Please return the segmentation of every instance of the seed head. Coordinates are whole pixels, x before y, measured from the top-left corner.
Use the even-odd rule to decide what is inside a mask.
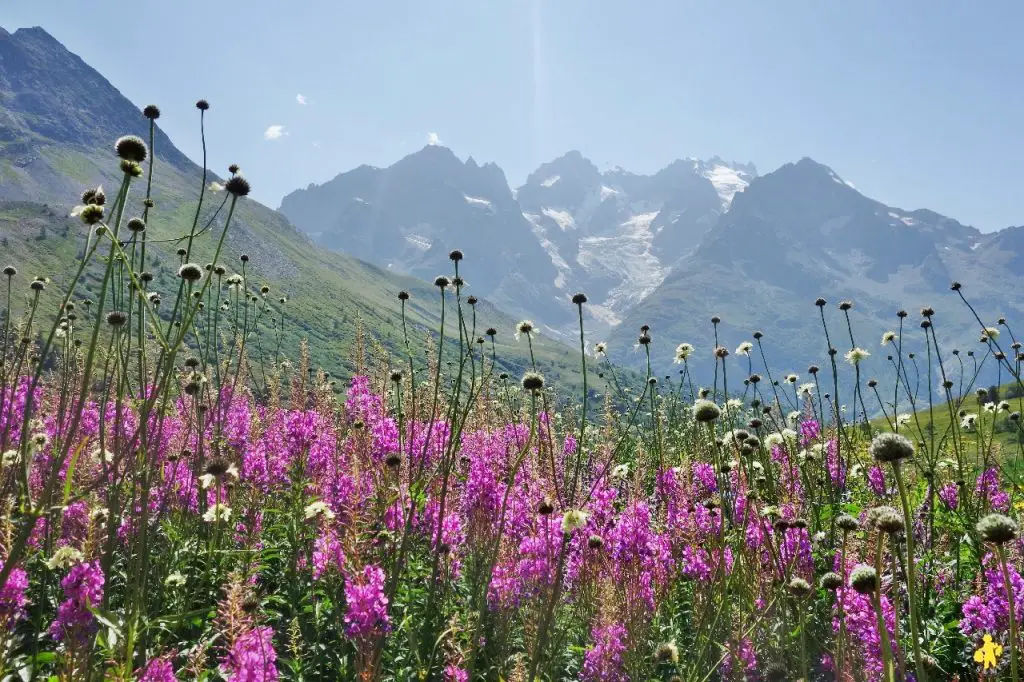
[[[449,259],[454,262],[458,262],[462,260],[464,256],[463,252],[458,249],[453,249],[449,254]]]
[[[827,302],[825,298],[820,297],[815,300],[815,306],[822,308],[827,304]]]
[[[202,278],[202,268],[198,265],[194,263],[185,263],[178,270],[178,276],[187,282],[193,283]]]
[[[385,465],[389,468],[394,469],[401,465],[401,455],[397,452],[391,452],[386,456],[385,461]]]
[[[128,220],[127,227],[129,231],[137,233],[144,231],[146,228],[146,224],[141,218],[135,217]]]
[[[554,506],[552,500],[548,497],[545,496],[538,505],[537,510],[540,515],[546,516],[552,514],[554,510]]]
[[[878,530],[889,535],[895,535],[904,531],[904,519],[896,510],[891,507],[880,507],[872,510],[870,513],[873,523]]]
[[[106,320],[109,325],[113,327],[121,327],[127,322],[127,316],[124,312],[115,310],[108,313],[106,317]]]
[[[245,197],[251,192],[251,186],[248,180],[243,176],[239,174],[235,174],[224,183],[224,188],[235,197]]]
[[[203,112],[204,112],[210,108],[209,103],[204,99],[200,99],[195,104],[196,108]]]
[[[435,286],[441,289],[447,288],[450,285],[451,281],[449,278],[443,275],[440,275],[434,278],[434,286]]]
[[[705,399],[698,399],[694,405],[694,418],[698,421],[704,423],[709,423],[718,419],[721,414],[721,410],[715,403]]]
[[[716,315],[711,317],[711,321],[713,325],[718,325],[721,321],[721,320],[720,316]]]
[[[679,653],[677,645],[673,642],[665,642],[658,646],[654,656],[657,663],[668,664],[674,664],[678,662],[679,658]]]
[[[1017,537],[1019,529],[1018,525],[1013,519],[998,513],[990,513],[981,519],[977,524],[976,528],[982,540],[997,545],[1001,545],[1011,541]]]
[[[91,188],[84,191],[81,197],[82,203],[87,205],[92,204],[100,206],[104,205],[106,197],[101,185],[95,188]]]
[[[878,435],[873,439],[869,449],[872,456],[876,461],[884,463],[888,462],[895,463],[901,460],[912,458],[914,454],[914,447],[911,441],[901,434],[886,432]]]
[[[144,117],[151,120],[157,120],[160,116],[160,109],[155,105],[151,104],[144,107],[143,112]]]
[[[951,282],[950,289],[953,291],[958,291],[960,290],[962,286],[960,282],[954,280],[954,281]]]
[[[471,306],[475,306],[478,302],[477,296],[471,295],[467,298],[467,304]]]
[[[139,163],[143,162],[147,158],[148,150],[146,144],[140,137],[132,135],[127,135],[118,139],[115,144],[115,149],[117,156],[124,160]]]
[[[714,354],[716,358],[723,359],[728,357],[729,353],[728,349],[723,346],[717,346],[714,350]]]
[[[648,346],[651,342],[651,336],[645,330],[638,338],[637,344],[641,346]]]
[[[89,204],[83,207],[79,215],[80,219],[87,225],[95,225],[101,222],[104,216],[104,210],[101,206],[94,204]]]
[[[497,332],[496,328],[490,327],[485,330],[485,335],[492,338],[496,336]]]
[[[850,586],[858,593],[864,595],[872,593],[877,589],[878,583],[878,574],[874,568],[865,564],[860,564],[852,570],[850,577]]]
[[[10,278],[16,275],[17,271],[16,267],[12,266],[13,265],[9,265],[4,267],[3,272],[4,275]]]
[[[603,540],[600,536],[596,535],[591,535],[588,539],[588,547],[591,549],[600,549],[603,545]]]
[[[812,588],[808,581],[798,577],[795,577],[789,582],[788,589],[791,595],[799,599],[804,598],[811,594]]]
[[[856,518],[848,514],[841,514],[836,520],[837,527],[846,532],[853,532],[859,529],[860,525]]]
[[[843,584],[843,579],[838,573],[832,572],[828,572],[823,575],[820,580],[821,587],[826,590],[833,591],[838,590]]]
[[[141,177],[143,173],[142,167],[139,163],[125,159],[120,160],[120,168],[123,173],[130,177],[135,178]]]
[[[573,295],[571,300],[573,304],[580,305],[587,302],[587,297],[585,293],[580,292]]]
[[[410,296],[408,292],[403,290],[398,293],[398,298],[400,301],[404,301],[408,300]]]
[[[838,307],[841,311],[845,312],[849,310],[853,307],[853,302],[849,300],[844,300],[839,303]]]
[[[226,459],[222,457],[213,457],[208,463],[205,468],[205,473],[214,476],[218,478],[224,476],[228,471],[230,467],[230,462]]]
[[[30,288],[32,291],[39,292],[43,291],[45,288],[45,282],[37,279],[30,283]]]
[[[929,306],[921,307],[920,313],[923,317],[928,318],[933,316],[935,312],[933,308]]]
[[[522,386],[524,390],[533,392],[542,390],[544,386],[544,378],[542,374],[535,372],[527,372],[522,379]]]
[[[228,169],[229,173],[233,175],[238,173],[240,169],[239,165],[235,163],[233,163],[229,165]]]

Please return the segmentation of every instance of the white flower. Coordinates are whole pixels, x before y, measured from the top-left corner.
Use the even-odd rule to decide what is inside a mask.
[[[186,583],[186,579],[184,575],[176,571],[169,574],[165,579],[164,584],[169,587],[182,586]]]
[[[743,401],[739,399],[727,399],[726,406],[727,409],[735,410],[739,410],[743,408]]]
[[[912,414],[903,413],[896,415],[895,422],[897,426],[904,426],[912,420]]]
[[[19,452],[15,449],[10,449],[5,451],[4,451],[0,457],[0,466],[6,466],[13,465],[18,459]]]
[[[675,352],[675,363],[678,364],[683,362],[694,352],[694,348],[691,344],[683,342],[678,345]]]
[[[896,337],[896,333],[893,331],[887,331],[882,334],[881,340],[881,345],[885,346],[894,341]]]
[[[987,327],[982,330],[981,334],[983,340],[987,339],[991,339],[993,340],[999,338],[1000,332],[997,328],[993,327]]]
[[[735,352],[739,355],[749,356],[751,351],[753,350],[753,345],[750,341],[745,341],[740,344],[737,348]]]
[[[975,427],[978,415],[973,413],[968,413],[963,416],[961,420],[961,427],[969,431]]]
[[[816,387],[815,383],[802,383],[798,388],[799,394],[809,396],[812,394]]]
[[[607,342],[600,342],[595,344],[594,351],[596,356],[605,357],[607,353]]]
[[[770,450],[773,447],[782,445],[784,441],[783,434],[776,432],[772,432],[765,437],[764,442],[766,448]]]
[[[213,522],[218,519],[222,520],[226,522],[229,521],[232,511],[230,507],[222,503],[217,503],[210,506],[202,517],[205,522]]]
[[[70,546],[62,546],[55,551],[45,564],[50,570],[68,568],[82,561],[83,557],[82,552]]]
[[[216,181],[214,181],[209,184],[208,190],[215,193],[223,191],[225,189],[224,185]]]
[[[216,481],[216,477],[212,474],[207,473],[200,476],[199,478],[201,485],[201,489],[207,489],[211,487]]]
[[[794,384],[799,380],[799,375],[791,373],[786,375],[784,379],[786,383]]]
[[[787,414],[787,422],[793,424],[797,423],[801,418],[803,414],[799,411],[792,411]]]
[[[97,447],[92,450],[91,454],[94,459],[101,460],[107,463],[111,463],[114,458],[114,454],[108,450]]]
[[[995,412],[996,408],[996,404],[991,402],[984,404],[983,409],[987,412]]]
[[[588,515],[584,510],[569,510],[564,514],[561,526],[564,533],[570,533],[577,529],[581,528],[587,523]]]
[[[521,335],[526,335],[528,336],[535,332],[535,326],[533,322],[529,320],[522,320],[517,324],[514,338],[518,341]]]
[[[319,500],[306,505],[304,512],[305,519],[309,520],[317,516],[322,515],[327,519],[330,520],[335,518],[335,514],[325,502]]]
[[[1001,411],[1009,411],[1011,407],[1010,402],[1003,400],[998,403],[998,409]]]
[[[616,466],[612,469],[611,474],[611,478],[616,479],[623,479],[627,477],[629,473],[629,465],[625,463]]]
[[[870,356],[869,352],[856,346],[845,354],[845,359],[852,365],[856,366],[863,360]]]

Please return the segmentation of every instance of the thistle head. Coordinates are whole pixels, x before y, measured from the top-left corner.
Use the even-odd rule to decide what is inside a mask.
[[[115,144],[115,151],[118,157],[124,160],[137,163],[143,162],[148,157],[148,149],[146,144],[140,137],[133,135],[127,135],[118,139]]]
[[[852,570],[849,581],[851,587],[860,594],[864,595],[873,593],[877,589],[879,581],[877,571],[872,567],[865,564],[860,564]]]
[[[981,519],[977,524],[976,529],[983,541],[997,545],[1001,545],[1011,541],[1017,537],[1019,530],[1018,524],[1012,519],[1002,514],[996,513],[990,513]]]
[[[194,263],[186,263],[179,267],[177,275],[182,279],[189,283],[193,283],[201,279],[203,271],[199,265]]]
[[[707,423],[713,422],[719,418],[721,414],[721,409],[714,402],[704,399],[698,399],[694,405],[693,411],[694,417],[698,422]]]
[[[537,372],[527,372],[523,377],[521,382],[524,390],[534,392],[542,390],[544,387],[544,379],[543,375]]]
[[[869,450],[875,460],[882,463],[896,463],[904,459],[908,459],[914,457],[914,447],[911,441],[901,434],[888,432],[877,435],[872,441]]]
[[[151,104],[144,107],[143,112],[144,117],[151,120],[157,120],[160,116],[160,109],[155,105]]]
[[[587,302],[587,297],[585,293],[580,292],[572,295],[572,303],[577,305],[581,305]]]
[[[239,174],[235,174],[224,183],[224,188],[235,197],[238,198],[247,196],[251,190],[251,186],[248,180],[243,176]]]

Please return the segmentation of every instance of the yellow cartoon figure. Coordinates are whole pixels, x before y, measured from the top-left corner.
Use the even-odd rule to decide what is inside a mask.
[[[1003,650],[1002,646],[992,641],[992,635],[986,634],[983,638],[983,645],[977,649],[974,655],[974,660],[978,663],[983,665],[983,670],[987,670],[996,667]]]

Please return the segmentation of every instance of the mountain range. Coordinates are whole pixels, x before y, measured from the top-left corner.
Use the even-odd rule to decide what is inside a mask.
[[[386,168],[362,167],[285,196],[279,210],[321,245],[346,251],[391,270],[429,278],[448,249],[465,245],[474,257],[481,251],[490,272],[479,284],[484,294],[512,313],[532,315],[557,337],[574,334],[571,294],[586,292],[591,340],[609,340],[612,357],[625,364],[643,365],[643,358],[632,351],[641,325],[649,325],[658,343],[654,364],[666,369],[676,343],[687,341],[709,352],[716,340],[711,318],[719,315],[718,340],[732,349],[759,330],[774,359],[795,370],[828,360],[816,299],[853,300],[852,325],[856,343],[875,351],[867,366],[881,369],[885,353],[877,348],[881,332],[898,326],[897,310],[933,306],[939,339],[964,346],[977,341],[979,324],[948,288],[952,280],[961,280],[987,325],[1023,310],[1011,293],[1024,284],[1024,227],[985,233],[927,209],[909,210],[883,204],[862,194],[828,167],[807,157],[760,176],[754,166],[716,159],[679,159],[651,176],[618,169],[603,172],[576,150],[542,165],[519,188],[511,189],[498,166],[459,160],[448,148],[429,146]],[[850,346],[845,319],[831,305],[826,311],[840,336],[832,344],[844,352]],[[915,334],[924,342],[914,317],[907,344],[913,350]]]

